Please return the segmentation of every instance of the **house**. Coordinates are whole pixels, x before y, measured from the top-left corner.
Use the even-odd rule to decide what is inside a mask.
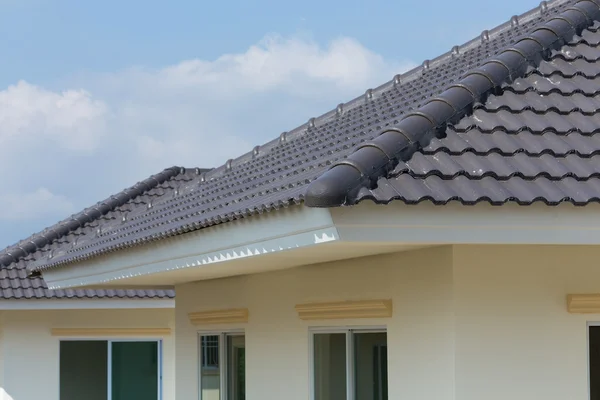
[[[38,399],[63,400],[87,399],[91,400],[122,399],[132,390],[145,395],[144,399],[175,399],[174,364],[174,290],[127,290],[119,289],[101,290],[79,289],[49,290],[41,277],[27,277],[24,262],[17,262],[0,270],[0,400]]]
[[[211,170],[170,168],[150,179],[136,197],[122,193],[100,204],[101,213],[83,212],[1,255],[1,264],[24,262],[31,274],[41,274],[51,289],[175,287],[175,375],[177,399],[324,400],[445,399],[600,399],[600,178],[600,3],[596,0],[559,0],[545,3],[408,72],[239,157]],[[121,197],[132,199],[123,207]]]
[[[104,400],[132,399],[128,395],[133,391],[144,399],[166,400],[175,399],[174,362],[174,290],[162,288],[155,289],[139,288],[133,290],[117,289],[79,289],[51,290],[40,276],[33,276],[27,272],[26,265],[30,258],[26,257],[5,264],[0,271],[0,400],[46,399],[51,400]],[[22,242],[17,246],[4,252],[5,256],[29,242],[54,233],[49,229]],[[95,215],[96,206],[85,211]],[[122,195],[120,201],[125,204],[129,199]]]

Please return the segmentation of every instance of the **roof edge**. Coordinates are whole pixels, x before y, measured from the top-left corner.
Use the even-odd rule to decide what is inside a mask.
[[[115,299],[97,298],[62,298],[58,299],[52,298],[16,298],[4,299],[0,304],[0,311],[27,310],[32,310],[36,311],[45,310],[91,310],[124,309],[171,309],[175,307],[175,298],[174,297],[152,298],[119,298]]]
[[[133,186],[107,198],[106,200],[99,202],[39,233],[33,235],[4,250],[0,255],[0,267],[8,266],[33,253],[51,243],[55,240],[102,216],[145,192],[170,179],[177,175],[185,172],[184,168],[174,166],[166,169],[157,174],[153,175],[148,178],[137,183]]]
[[[482,31],[480,35],[460,45],[455,45],[448,51],[432,59],[428,59],[413,68],[394,75],[392,79],[378,86],[367,89],[364,93],[346,102],[341,103],[323,114],[309,118],[309,120],[291,130],[282,132],[279,137],[260,145],[255,146],[252,150],[236,158],[230,159],[223,164],[210,171],[206,176],[207,180],[226,174],[232,167],[240,166],[252,159],[265,155],[285,142],[291,141],[324,125],[338,118],[347,112],[376,98],[383,92],[389,88],[407,83],[419,79],[421,75],[452,58],[459,57],[470,49],[477,46],[483,41],[487,41],[515,26],[529,21],[541,13],[546,13],[565,0],[543,0],[538,7],[525,12],[519,15],[514,15],[507,21],[491,29]]]
[[[471,111],[474,102],[485,101],[486,97],[502,84],[523,76],[530,64],[538,65],[548,51],[562,44],[600,19],[600,0],[580,0],[563,12],[536,27],[513,44],[489,58],[478,67],[469,71],[457,82],[449,86],[439,95],[431,99],[417,110],[406,114],[396,126],[385,130],[373,140],[362,144],[345,159],[334,164],[331,168],[309,184],[304,200],[305,204],[310,207],[333,207],[355,204],[357,194],[362,186],[373,187],[379,179],[395,168],[399,162],[409,160],[415,152],[427,145],[433,137],[444,131],[447,124],[456,121]]]

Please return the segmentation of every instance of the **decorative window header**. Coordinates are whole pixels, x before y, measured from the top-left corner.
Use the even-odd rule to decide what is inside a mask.
[[[600,313],[600,294],[569,294],[567,297],[567,308],[569,313],[583,314],[587,314]]]
[[[159,328],[153,327],[155,328],[51,328],[51,336],[78,337],[89,337],[126,336],[130,337],[131,336],[137,337],[148,336],[157,337],[169,335],[171,334],[171,328]]]
[[[237,309],[214,310],[189,313],[188,317],[191,324],[196,325],[225,324],[230,323],[247,323],[249,318],[249,313],[247,308],[241,308]]]
[[[392,300],[367,300],[363,301],[352,301],[319,303],[313,303],[296,305],[295,309],[298,313],[300,319],[305,320],[347,319],[370,318],[388,318],[392,316],[393,309],[392,306]]]

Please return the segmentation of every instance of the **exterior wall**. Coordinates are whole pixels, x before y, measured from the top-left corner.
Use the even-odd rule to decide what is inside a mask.
[[[316,265],[275,272],[185,284],[177,287],[176,320],[176,380],[178,400],[198,400],[198,331],[228,328],[244,328],[246,336],[246,392],[248,400],[305,400],[309,398],[309,326],[370,325],[388,326],[388,367],[393,379],[389,380],[389,399],[411,398],[452,399],[454,390],[454,360],[452,270],[452,250],[449,246],[430,249]],[[307,322],[299,319],[294,307],[298,303],[330,301],[371,299],[374,298],[393,298],[394,314],[392,319],[318,322]],[[189,324],[187,313],[197,311],[239,307],[249,307],[250,321],[240,326],[210,326],[199,328]]]
[[[10,400],[10,399],[4,390],[4,349],[3,342],[4,344],[3,331],[3,321],[1,313],[0,316],[0,400]]]
[[[456,351],[456,400],[544,399],[548,400],[589,399],[586,322],[600,322],[600,315],[572,315],[566,311],[566,296],[570,293],[600,293],[600,249],[589,246],[459,246],[454,248],[454,274],[456,317],[455,323]]]
[[[386,325],[388,330],[389,399],[424,398],[470,400],[539,399],[554,400],[588,399],[587,323],[600,322],[600,315],[573,315],[566,311],[566,296],[570,293],[600,293],[600,249],[590,246],[479,246],[442,247],[304,267],[278,272],[187,284],[177,287],[176,325],[177,385],[178,400],[198,400],[198,331],[225,328],[244,328],[246,334],[247,400],[294,399],[309,399],[309,326]],[[324,321],[313,323],[301,321],[293,308],[299,303],[389,297],[394,301],[394,316],[388,320]],[[194,327],[188,322],[187,312],[248,306],[251,318],[245,326]]]
[[[8,395],[7,399],[20,400],[38,399],[59,400],[59,340],[64,339],[75,339],[51,336],[50,329],[55,328],[103,328],[170,327],[174,329],[174,309],[129,309],[127,310],[39,310],[33,311],[25,310],[3,311],[0,316],[2,331],[0,338],[0,365],[2,389],[0,389],[0,400],[3,388]],[[158,339],[163,339],[163,400],[175,400],[174,353],[174,335]],[[102,340],[113,339],[106,337],[98,337]]]

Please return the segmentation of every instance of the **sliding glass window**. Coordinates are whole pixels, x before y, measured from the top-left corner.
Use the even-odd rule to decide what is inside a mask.
[[[199,340],[200,344],[199,349],[200,373],[199,382],[200,400],[245,400],[245,337],[243,333],[235,332],[228,333],[214,333],[200,334]]]
[[[387,335],[385,330],[357,329],[336,329],[334,330],[321,330],[312,332],[313,380],[313,400],[388,400],[387,365]]]
[[[161,341],[109,340],[62,340],[60,344],[59,376],[60,400],[128,400],[132,399],[161,400]]]

